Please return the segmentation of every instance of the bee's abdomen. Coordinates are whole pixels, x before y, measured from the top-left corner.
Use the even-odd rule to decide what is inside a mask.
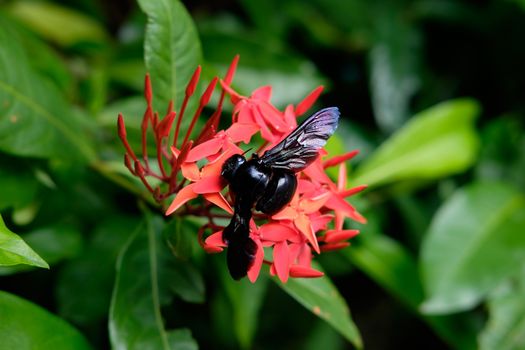
[[[266,189],[262,196],[256,201],[256,210],[260,211],[268,215],[272,215],[278,212],[286,205],[290,202],[297,188],[297,179],[294,173],[287,171],[280,171],[276,170],[272,176]]]

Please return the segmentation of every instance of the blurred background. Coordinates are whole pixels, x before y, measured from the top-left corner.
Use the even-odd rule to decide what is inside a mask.
[[[340,153],[359,148],[360,154],[350,162],[349,184],[369,184],[365,194],[349,200],[369,219],[366,225],[347,224],[362,231],[347,249],[322,255],[318,260],[346,302],[366,349],[525,349],[525,65],[525,0],[429,0],[409,1],[354,0],[182,1],[158,1],[172,17],[159,24],[183,28],[181,56],[181,82],[187,81],[196,64],[202,64],[204,81],[224,74],[235,54],[241,55],[233,86],[247,97],[259,85],[273,86],[272,102],[280,109],[300,101],[318,85],[326,86],[317,106],[339,106],[344,119],[329,149]],[[151,63],[144,59],[144,46],[155,45],[155,28],[145,28],[148,20],[155,22],[160,12],[150,2],[83,0],[41,1],[0,1],[0,213],[8,228],[19,235],[52,267],[47,270],[18,265],[0,269],[0,289],[34,303],[17,310],[4,294],[0,301],[0,321],[1,336],[21,334],[35,340],[44,337],[30,326],[35,304],[80,330],[82,339],[96,349],[132,345],[116,342],[119,327],[107,329],[127,315],[115,299],[120,290],[135,288],[115,272],[117,257],[142,220],[135,193],[140,185],[125,179],[115,125],[118,112],[125,114],[131,141],[138,146],[140,121],[145,105],[142,95],[144,76]],[[162,314],[169,328],[188,328],[192,333],[177,333],[181,348],[268,349],[350,349],[349,336],[318,318],[266,277],[255,285],[233,286],[224,276],[223,256],[208,256],[191,246],[173,278],[186,281],[160,296]],[[139,333],[150,323],[147,317],[127,330]],[[199,226],[186,221],[180,224],[192,238]],[[141,275],[145,266],[126,271],[131,276]],[[169,55],[170,46],[156,46]]]

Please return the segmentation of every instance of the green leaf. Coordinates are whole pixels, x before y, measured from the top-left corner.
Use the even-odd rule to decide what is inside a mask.
[[[488,292],[516,271],[525,257],[525,236],[522,231],[525,226],[525,197],[512,187],[503,184],[478,182],[460,189],[438,210],[423,241],[421,255],[421,269],[427,298],[421,307],[425,312],[435,314],[449,313],[469,309],[481,301]]]
[[[224,263],[216,264],[220,270],[218,275],[220,276],[221,282],[231,307],[229,311],[229,316],[233,331],[242,349],[249,349],[253,348],[253,340],[256,334],[259,318],[259,314],[268,286],[268,279],[264,276],[260,276],[256,283],[251,283],[246,277],[240,281],[234,281],[231,277]]]
[[[57,225],[50,227],[46,227],[24,234],[24,240],[51,266],[65,259],[71,258],[78,254],[81,250],[83,245],[83,240],[79,231],[72,227],[61,225]],[[0,275],[12,273],[27,270],[29,266],[14,266],[0,269]]]
[[[11,294],[0,291],[0,315],[2,315],[2,322],[0,322],[0,339],[2,339],[2,348],[9,349],[40,349],[59,350],[74,349],[79,350],[91,348],[86,339],[73,327],[61,319],[38,306],[30,302]]]
[[[76,159],[81,155],[86,160],[92,160],[96,157],[93,147],[85,136],[89,126],[73,112],[68,103],[58,91],[55,86],[35,73],[28,62],[29,58],[20,46],[16,31],[12,30],[9,26],[0,26],[0,33],[0,86],[0,100],[2,104],[0,111],[0,150],[16,155],[42,157],[49,157],[53,156],[68,159]]]
[[[17,1],[11,3],[8,9],[9,13],[23,22],[32,29],[43,37],[62,46],[70,46],[82,42],[103,42],[107,40],[106,34],[102,25],[89,17],[79,12],[73,10],[50,2],[38,1]]]
[[[25,164],[18,162],[13,158],[6,158],[2,157],[0,160],[0,164],[9,164],[9,166],[0,166],[0,187],[2,190],[0,197],[0,210],[7,208],[12,207],[16,210],[25,207],[35,200],[39,185],[31,168]]]
[[[56,292],[58,301],[59,313],[65,318],[83,326],[87,326],[106,318],[110,304],[112,290],[115,278],[115,264],[119,252],[140,223],[138,219],[133,217],[112,215],[107,219],[101,222],[90,234],[91,240],[83,250],[81,255],[66,264],[60,269]]]
[[[144,56],[146,68],[150,75],[155,98],[154,103],[157,110],[163,111],[167,108],[169,101],[173,99],[175,110],[180,107],[183,99],[186,86],[194,71],[202,59],[201,47],[195,26],[190,15],[179,0],[138,0],[139,5],[146,14],[148,19],[144,49]]]
[[[476,165],[475,174],[477,180],[505,182],[519,187],[525,191],[525,178],[523,175],[525,171],[525,124],[520,115],[507,115],[492,120],[483,128],[481,133],[482,147],[480,153],[480,158]]]
[[[146,224],[140,226],[130,239],[120,254],[117,265],[117,275],[111,303],[109,324],[111,345],[116,349],[197,349],[197,345],[191,336],[190,331],[185,329],[166,330],[160,308],[171,301],[172,296],[169,285],[169,275],[166,271],[167,265],[173,258],[168,252],[161,240],[162,221],[146,212]]]
[[[439,104],[422,112],[415,116],[402,128],[380,146],[378,150],[367,159],[358,169],[352,181],[356,183],[364,183],[370,186],[377,186],[403,180],[424,179],[434,179],[463,171],[473,164],[476,158],[479,142],[473,126],[474,120],[479,112],[479,107],[475,101],[468,99],[458,99]]]
[[[423,298],[423,290],[419,280],[417,266],[415,260],[403,246],[387,236],[367,233],[360,235],[355,244],[349,249],[343,251],[346,257],[384,288],[412,308],[416,308]]]
[[[0,19],[3,25],[9,26],[11,30],[16,31],[17,35],[24,50],[31,59],[29,63],[40,75],[47,77],[54,82],[63,94],[72,93],[72,84],[73,80],[72,75],[61,56],[49,45],[41,40],[33,33],[22,24],[3,15]]]
[[[196,242],[195,235],[201,225],[186,218],[182,217],[174,217],[166,227],[163,234],[173,254],[181,260],[187,260],[193,256],[195,243]]]
[[[49,265],[36,253],[17,235],[9,230],[5,225],[2,217],[0,215],[0,266],[8,266],[20,264],[25,264],[45,268],[49,268]]]
[[[378,17],[375,21],[375,42],[369,52],[370,76],[370,88],[375,119],[382,130],[389,133],[401,127],[409,115],[410,100],[419,87],[418,68],[421,52],[420,38],[419,33],[415,27],[402,18],[403,11],[387,1],[384,6],[378,6],[374,15]]]
[[[407,306],[409,310],[415,313],[431,326],[438,335],[454,348],[463,350],[476,348],[476,330],[471,329],[470,324],[472,323],[468,315],[428,316],[419,314],[418,306],[424,298],[423,289],[418,272],[415,259],[401,244],[385,235],[363,231],[355,240],[355,244],[350,248],[343,251],[344,255],[358,268],[386,290],[397,298]]]
[[[493,295],[489,297],[488,306],[490,317],[485,329],[480,334],[480,349],[485,350],[489,350],[493,349],[504,350],[522,349],[525,348],[525,274],[522,270],[518,277],[508,281],[497,290]]]
[[[314,278],[310,279],[302,278],[291,278],[286,283],[282,283],[275,279],[274,280],[281,288],[311,312],[328,323],[355,346],[362,349],[362,341],[358,330],[351,317],[349,309],[345,301],[331,281],[326,275],[321,278]],[[319,265],[313,267],[319,270]]]

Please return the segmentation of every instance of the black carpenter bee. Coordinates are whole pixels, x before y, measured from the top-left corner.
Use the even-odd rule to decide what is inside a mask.
[[[338,125],[339,111],[337,107],[331,107],[320,110],[308,118],[274,147],[268,150],[260,157],[255,153],[249,161],[242,155],[234,155],[227,159],[223,165],[221,175],[228,183],[234,196],[234,215],[229,224],[223,231],[223,240],[228,247],[227,258],[227,263],[230,274],[236,281],[245,276],[253,261],[257,248],[256,244],[249,236],[249,225],[252,215],[252,209],[255,204],[255,209],[269,215],[275,214],[291,201],[297,187],[297,179],[295,173],[304,169],[317,158],[319,150],[325,145],[327,140],[335,131]]]

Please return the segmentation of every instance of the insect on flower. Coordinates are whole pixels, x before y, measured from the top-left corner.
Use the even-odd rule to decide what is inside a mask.
[[[195,216],[204,220],[196,235],[199,243],[207,253],[219,253],[227,249],[227,264],[233,279],[240,279],[246,276],[252,283],[256,281],[264,264],[269,266],[269,275],[275,275],[284,283],[290,278],[313,278],[323,276],[323,272],[312,267],[312,260],[317,254],[351,245],[347,240],[358,234],[358,230],[344,228],[346,218],[363,224],[367,220],[345,199],[367,188],[363,185],[347,188],[346,162],[358,154],[356,150],[329,157],[323,147],[337,128],[340,111],[335,107],[326,108],[315,113],[297,127],[297,118],[311,108],[323,90],[322,86],[316,88],[295,105],[289,104],[282,112],[271,103],[272,86],[263,86],[256,89],[248,96],[239,95],[231,86],[239,57],[235,56],[223,79],[213,78],[199,98],[197,107],[187,129],[181,129],[187,103],[197,90],[201,69],[197,67],[186,88],[183,102],[178,111],[170,101],[165,117],[153,110],[153,93],[149,76],[145,80],[145,97],[147,106],[141,125],[141,154],[135,153],[128,141],[123,114],[118,117],[118,135],[125,148],[124,162],[129,171],[140,180],[162,208],[166,215]],[[251,138],[258,133],[263,142],[251,158],[244,158],[245,150],[255,145]],[[231,123],[220,121],[226,96],[232,104]],[[337,166],[339,170],[336,183],[326,174],[326,169]],[[152,132],[155,152],[152,158],[148,153],[148,132]],[[217,85],[222,91],[215,105],[208,105]],[[201,130],[194,130],[198,119],[203,117],[207,118]],[[230,220],[226,228],[222,224],[224,218]]]
[[[228,268],[232,277],[237,280],[245,276],[253,263],[257,247],[256,243],[250,238],[250,222],[254,205],[255,209],[268,215],[272,215],[278,212],[290,202],[297,189],[297,179],[295,173],[303,170],[317,158],[319,150],[325,145],[327,140],[335,131],[338,125],[339,111],[335,106],[318,111],[307,119],[274,147],[268,150],[260,157],[255,153],[249,161],[242,155],[236,154],[227,159],[223,165],[221,175],[229,184],[230,190],[234,195],[234,215],[230,223],[223,231],[223,241],[228,246],[227,259]]]

